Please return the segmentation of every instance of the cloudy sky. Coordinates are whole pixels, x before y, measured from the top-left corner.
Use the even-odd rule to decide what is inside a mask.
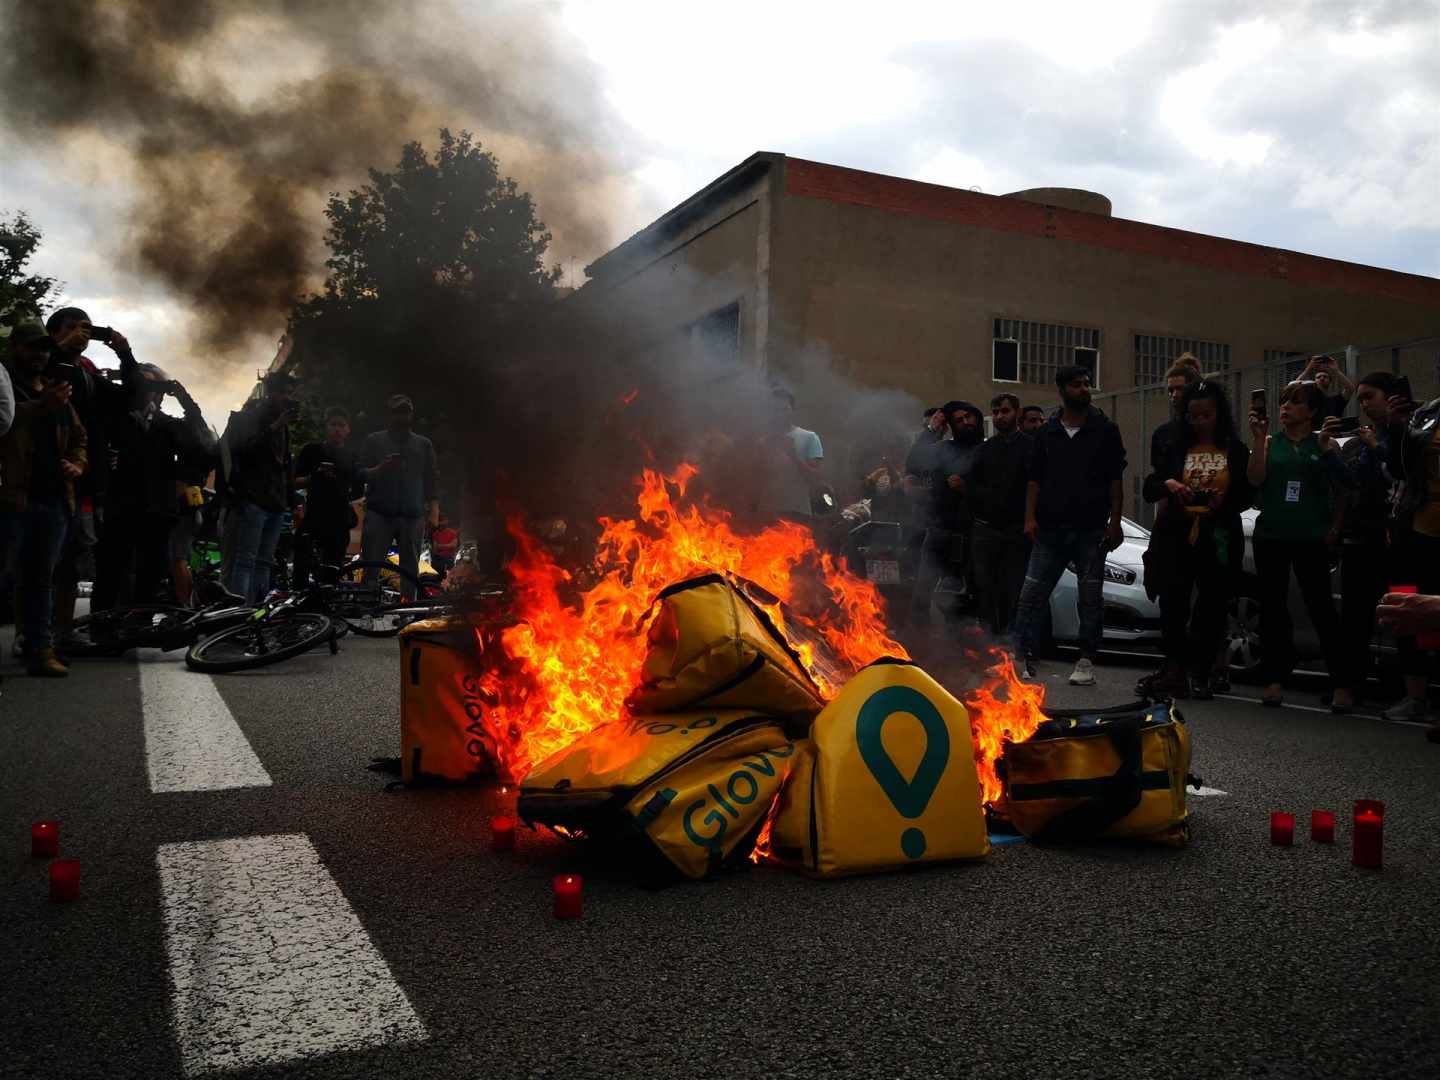
[[[1440,277],[1440,3],[1435,0],[1135,0],[988,3],[690,2],[686,0],[574,0],[546,4],[468,3],[450,34],[459,49],[525,54],[494,78],[536,78],[512,94],[532,93],[594,140],[614,174],[599,186],[568,168],[562,177],[516,150],[517,179],[555,207],[568,198],[600,206],[601,235],[618,241],[758,149],[994,193],[1041,185],[1085,187],[1109,195],[1119,216]],[[186,295],[138,273],[125,254],[133,168],[123,141],[66,141],[46,148],[31,131],[31,152],[0,172],[0,211],[25,208],[47,234],[37,267],[66,281],[66,297],[130,334],[142,358],[154,358],[197,387],[207,412],[223,417],[268,358],[283,325],[262,326],[227,358],[185,346],[195,335]],[[554,255],[568,271],[594,257],[594,230],[559,227]],[[452,125],[486,133],[451,86],[445,99]],[[254,57],[230,43],[231,60],[244,70]],[[495,133],[501,154],[515,131]]]

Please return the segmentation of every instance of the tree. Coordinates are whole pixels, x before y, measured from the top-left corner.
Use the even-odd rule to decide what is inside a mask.
[[[56,279],[42,275],[25,273],[25,268],[40,242],[42,234],[24,211],[18,211],[8,220],[0,219],[0,325],[11,327],[24,320],[42,318],[44,309],[57,291]]]
[[[481,360],[539,305],[552,299],[561,270],[543,265],[550,238],[529,195],[501,173],[499,162],[467,133],[442,129],[433,158],[418,141],[406,145],[393,171],[369,170],[369,182],[345,195],[331,194],[326,210],[327,276],[323,292],[296,305],[291,328],[296,344],[293,360],[311,395],[362,410],[378,410],[387,394],[402,391],[414,396],[419,414],[439,415],[453,399],[454,379]]]

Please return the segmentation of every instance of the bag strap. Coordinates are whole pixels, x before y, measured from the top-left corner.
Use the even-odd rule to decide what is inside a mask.
[[[1099,788],[1095,795],[1076,807],[1053,818],[1030,839],[1040,843],[1060,842],[1091,838],[1102,834],[1112,825],[1126,817],[1139,805],[1143,791],[1140,723],[1134,719],[1105,725],[1105,731],[1111,740],[1120,759],[1119,767]]]

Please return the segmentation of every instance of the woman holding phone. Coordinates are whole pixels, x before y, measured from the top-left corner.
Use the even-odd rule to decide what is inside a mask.
[[[1352,478],[1329,432],[1312,430],[1316,416],[1325,408],[1324,394],[1314,382],[1295,382],[1281,393],[1279,434],[1268,436],[1268,419],[1252,410],[1249,418],[1251,449],[1247,470],[1249,483],[1259,492],[1260,515],[1253,533],[1253,547],[1261,594],[1262,667],[1266,684],[1261,703],[1275,708],[1282,704],[1284,684],[1294,667],[1293,622],[1287,605],[1292,571],[1318,636],[1333,685],[1332,711],[1347,712],[1354,706],[1349,667],[1342,656],[1339,624],[1330,590],[1330,549],[1337,543],[1344,504],[1335,497],[1335,489],[1349,490]]]

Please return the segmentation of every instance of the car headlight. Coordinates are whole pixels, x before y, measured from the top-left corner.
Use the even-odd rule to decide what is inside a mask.
[[[1137,579],[1136,571],[1107,562],[1104,567],[1104,580],[1126,585],[1133,585]]]

